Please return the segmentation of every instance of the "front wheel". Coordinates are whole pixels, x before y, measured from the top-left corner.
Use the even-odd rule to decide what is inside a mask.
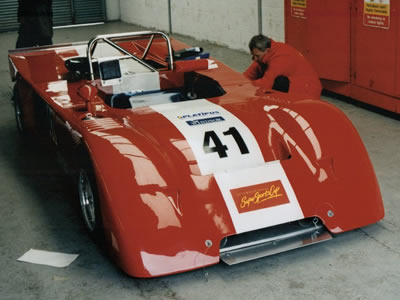
[[[87,167],[81,167],[79,172],[78,181],[78,188],[80,205],[83,219],[87,229],[97,240],[102,236],[103,230],[100,208],[98,197],[98,193],[94,173],[92,169]]]

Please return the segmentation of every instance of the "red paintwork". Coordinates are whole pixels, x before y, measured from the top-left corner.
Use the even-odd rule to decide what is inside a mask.
[[[389,7],[390,14],[381,25],[374,27],[367,25],[365,19],[364,0],[329,1],[325,0],[307,0],[305,11],[306,18],[293,17],[291,13],[291,0],[285,0],[285,36],[286,42],[295,47],[308,58],[319,74],[323,87],[327,90],[350,97],[358,100],[396,113],[400,113],[400,89],[399,85],[400,63],[400,54],[398,45],[400,41],[400,21],[398,12],[400,8],[400,2],[392,0]],[[381,5],[377,1],[376,5]]]
[[[81,144],[85,146],[93,162],[98,185],[104,224],[112,255],[124,271],[135,277],[150,277],[180,272],[219,263],[219,244],[222,238],[235,233],[231,218],[213,175],[201,176],[192,152],[182,135],[166,118],[147,107],[134,109],[113,109],[103,102],[104,91],[98,93],[99,81],[92,83],[87,81],[69,82],[65,80],[67,73],[63,60],[76,54],[73,45],[33,51],[10,52],[9,56],[18,71],[18,84],[23,90],[32,89],[55,111],[60,128],[68,122],[68,134],[59,135],[58,145],[66,152],[73,151]],[[220,105],[240,119],[251,131],[257,140],[266,162],[279,159],[293,187],[305,217],[318,216],[332,233],[340,233],[373,223],[383,218],[384,213],[379,187],[368,155],[357,132],[343,113],[331,105],[320,100],[301,100],[292,95],[267,92],[255,87],[244,77],[218,61],[219,68],[200,72],[215,79],[224,87],[226,95],[208,100]],[[162,89],[183,85],[183,73],[169,70],[160,71]],[[273,146],[269,146],[268,133],[273,123],[283,129],[284,136],[271,128]],[[181,49],[185,45],[173,40],[174,49]],[[83,120],[88,112],[97,117],[93,120]],[[160,48],[160,53],[152,53],[162,58],[166,48]],[[303,119],[293,119],[291,112],[299,114]],[[268,112],[263,109],[267,106],[277,106]],[[213,241],[211,247],[206,247],[205,240]],[[307,127],[302,129],[299,122],[304,120]],[[334,217],[328,217],[328,210],[334,211]],[[326,171],[326,176],[322,175],[321,167]],[[32,99],[21,99],[25,103]]]

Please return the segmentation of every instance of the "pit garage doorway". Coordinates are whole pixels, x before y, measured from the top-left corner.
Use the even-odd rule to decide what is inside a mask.
[[[101,22],[105,22],[105,0],[53,0],[53,22],[54,26],[74,25],[81,24]],[[17,30],[19,25],[17,20],[18,0],[0,0],[0,32],[13,31]]]

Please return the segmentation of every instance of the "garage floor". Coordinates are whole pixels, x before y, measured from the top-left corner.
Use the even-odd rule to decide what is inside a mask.
[[[368,150],[377,174],[383,196],[386,214],[385,219],[377,224],[340,235],[325,243],[230,267],[222,264],[182,274],[153,279],[136,279],[126,276],[98,249],[88,236],[80,219],[75,190],[58,165],[56,157],[27,144],[18,136],[11,99],[12,87],[8,73],[7,50],[14,47],[17,33],[0,34],[1,45],[0,81],[0,299],[399,299],[400,289],[400,121],[366,110],[345,102],[327,98],[323,98],[344,111],[357,128]],[[121,23],[110,23],[105,25],[55,30],[54,43],[87,40],[97,34],[128,31],[144,30],[138,27]],[[15,260],[31,248],[45,250],[79,254],[78,259],[68,267],[59,269],[51,267],[20,262]],[[243,71],[249,62],[249,55],[184,37],[177,37],[192,45],[201,45],[219,59],[239,71]]]

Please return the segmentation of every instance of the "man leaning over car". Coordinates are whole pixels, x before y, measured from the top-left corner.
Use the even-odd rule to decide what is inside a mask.
[[[252,55],[253,62],[243,74],[246,77],[251,80],[254,85],[267,89],[272,89],[284,92],[296,94],[304,97],[315,98],[319,99],[321,94],[322,87],[320,81],[316,72],[311,65],[301,53],[289,45],[280,42],[276,42],[266,36],[260,34],[255,36],[250,40],[249,45],[250,51]]]

